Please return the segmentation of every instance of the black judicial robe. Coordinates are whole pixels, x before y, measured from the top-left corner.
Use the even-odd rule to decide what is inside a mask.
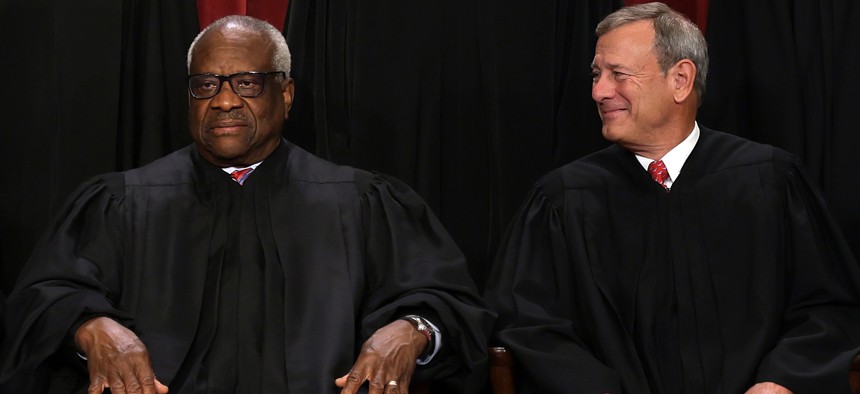
[[[421,198],[399,181],[349,167],[333,165],[285,141],[239,187],[227,174],[200,158],[191,145],[139,169],[97,177],[80,188],[36,249],[8,300],[7,339],[3,344],[2,392],[42,392],[59,365],[77,364],[77,376],[87,380],[85,366],[69,347],[70,329],[81,316],[106,314],[131,327],[148,348],[157,377],[175,393],[208,392],[272,392],[311,393],[338,392],[333,380],[349,371],[364,340],[377,329],[408,313],[426,314],[443,329],[443,349],[428,366],[418,366],[413,381],[430,379],[447,385],[447,391],[477,392],[486,380],[486,336],[492,326],[492,316],[477,293],[461,253]],[[217,387],[220,380],[231,380],[236,387]],[[66,380],[54,379],[55,392]]]
[[[756,382],[775,381],[798,393],[848,393],[848,368],[858,349],[860,309],[858,305],[858,267],[822,199],[797,159],[778,149],[702,128],[701,137],[669,194],[651,179],[632,154],[614,145],[551,172],[537,182],[507,234],[490,277],[485,295],[499,314],[496,340],[513,352],[519,368],[517,378],[523,393],[742,393]]]

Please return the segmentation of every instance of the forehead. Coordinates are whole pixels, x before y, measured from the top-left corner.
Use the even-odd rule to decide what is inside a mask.
[[[654,31],[652,22],[647,20],[628,23],[607,32],[598,39],[595,52],[595,62],[598,66],[604,63],[613,64],[643,64],[657,61],[654,52]]]
[[[238,72],[251,71],[273,71],[272,58],[273,46],[263,34],[242,30],[229,28],[211,32],[203,36],[195,47],[190,69],[190,74],[209,73],[227,75]]]

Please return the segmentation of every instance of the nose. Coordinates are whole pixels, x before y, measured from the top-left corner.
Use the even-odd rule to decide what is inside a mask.
[[[229,82],[230,81],[222,81],[222,85],[218,93],[212,97],[209,106],[213,109],[219,109],[223,111],[229,111],[233,109],[242,107],[244,103],[241,97],[234,92]]]
[[[603,75],[606,73],[602,73],[595,76],[593,81],[592,90],[592,97],[595,102],[600,102],[606,99],[613,97],[615,94],[615,83],[610,77]]]

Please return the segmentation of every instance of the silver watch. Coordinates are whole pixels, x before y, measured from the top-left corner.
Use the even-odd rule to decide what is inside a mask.
[[[427,338],[429,344],[433,344],[434,340],[434,333],[435,331],[426,319],[416,315],[408,315],[400,318],[409,322],[423,335]]]

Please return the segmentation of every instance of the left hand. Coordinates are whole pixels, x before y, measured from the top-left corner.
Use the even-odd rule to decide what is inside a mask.
[[[345,375],[335,380],[335,384],[342,389],[341,394],[354,394],[367,381],[369,385],[369,394],[393,394],[408,393],[409,384],[416,365],[417,358],[423,351],[428,344],[427,338],[419,332],[411,323],[401,320],[397,320],[377,330],[362,346],[361,352],[351,370]],[[392,382],[397,384],[388,384]]]
[[[778,384],[771,382],[761,382],[763,383],[758,383],[751,387],[745,394],[794,394],[790,390]]]

